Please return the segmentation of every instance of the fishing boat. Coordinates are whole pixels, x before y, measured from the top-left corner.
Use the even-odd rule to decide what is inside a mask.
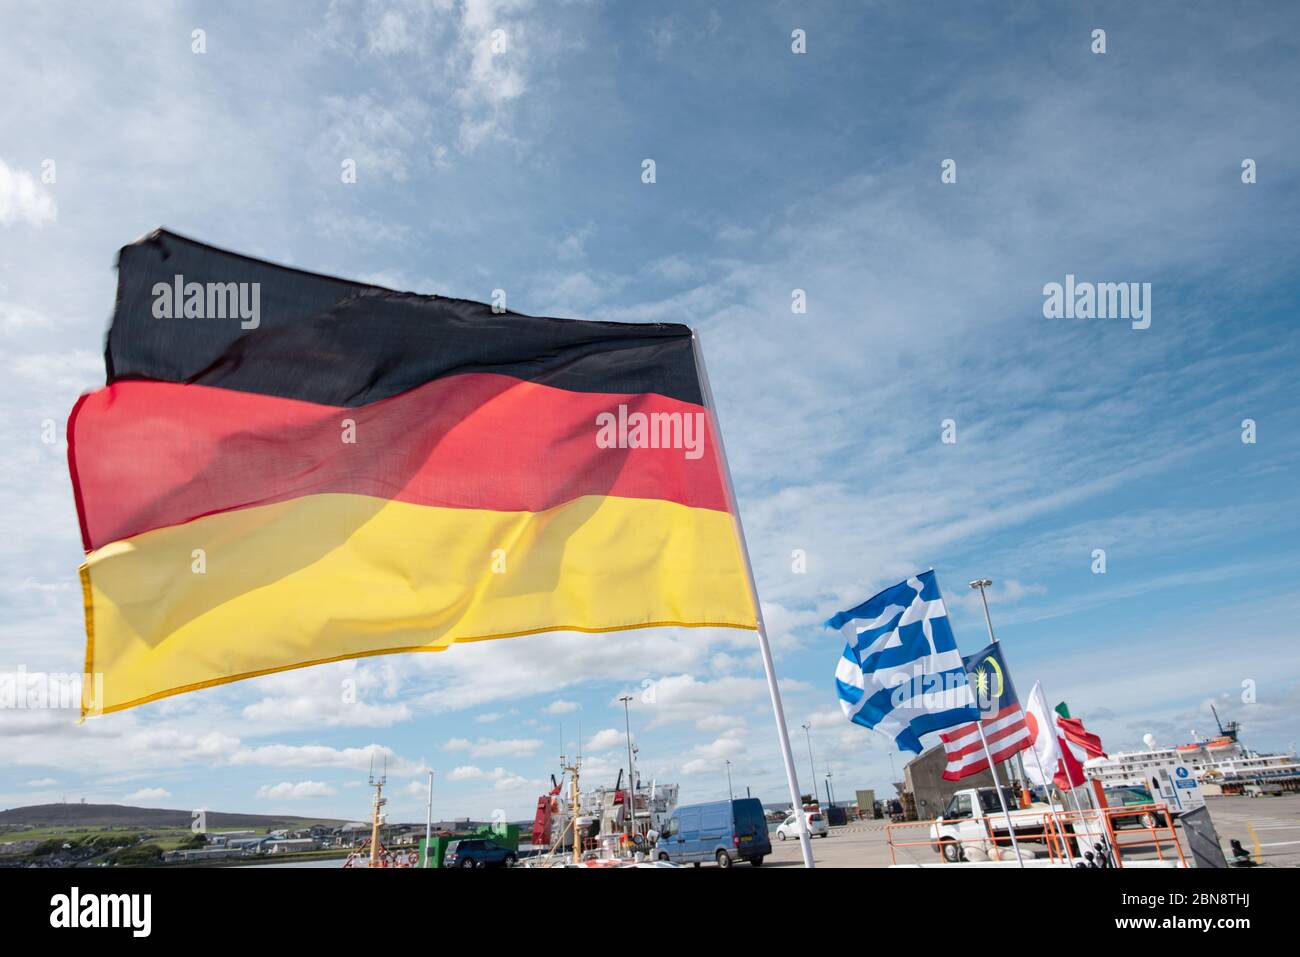
[[[584,792],[580,786],[581,758],[568,765],[561,757],[561,779],[552,778],[552,789],[538,799],[531,838],[537,853],[521,862],[524,867],[626,867],[662,866],[651,855],[654,840],[677,806],[678,784],[661,785],[653,780],[647,789],[639,781],[631,787],[624,787],[622,769],[614,788],[598,787]]]
[[[384,771],[377,779],[374,773],[373,760],[368,784],[376,790],[372,801],[371,834],[361,846],[350,853],[343,863],[342,868],[410,868],[418,866],[419,856],[415,851],[402,851],[390,849],[383,844],[380,838],[383,816],[382,810],[388,801],[383,795],[383,788],[386,783],[386,761]]]

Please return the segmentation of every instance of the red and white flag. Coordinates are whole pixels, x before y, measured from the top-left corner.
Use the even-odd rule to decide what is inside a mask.
[[[989,763],[984,744],[995,763],[1004,761],[1028,746],[1029,736],[1024,714],[1002,657],[999,644],[995,641],[976,654],[962,659],[982,716],[979,722],[968,722],[940,734],[946,752],[947,766],[943,776],[944,780],[955,781],[988,769]],[[983,728],[984,742],[979,736]]]
[[[1066,718],[1055,711],[1050,711],[1043,697],[1043,687],[1036,680],[1023,716],[1030,729],[1030,747],[1038,757],[1032,761],[1024,762],[1024,771],[1039,787],[1048,787],[1047,774],[1062,792],[1069,788],[1079,788],[1087,779],[1083,772],[1083,761],[1106,754],[1101,748],[1101,739],[1083,727],[1083,722],[1077,718]]]
[[[1062,790],[1082,785],[1085,779],[1081,762],[1076,758],[1064,741],[1057,723],[1058,715],[1047,708],[1040,683],[1036,682],[1027,703],[1025,711],[1025,720],[1029,730],[1030,746],[1035,756],[1025,762],[1026,773],[1035,784],[1045,787],[1054,781]]]
[[[989,751],[995,763],[1004,761],[1029,746],[1029,733],[1024,712],[1018,702],[1013,703],[981,721]],[[987,769],[988,762],[976,723],[972,722],[941,734],[947,758],[947,766],[942,776],[945,780],[956,781]]]
[[[1060,713],[1061,705],[1055,713],[1057,727],[1065,742],[1078,760],[1085,761],[1091,758],[1106,756],[1100,737],[1096,734],[1087,730],[1084,726],[1082,719],[1063,715]]]

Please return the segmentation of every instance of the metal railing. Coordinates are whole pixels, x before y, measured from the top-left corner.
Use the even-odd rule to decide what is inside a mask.
[[[1159,803],[1097,809],[1044,811],[1034,816],[1019,811],[1015,823],[1015,836],[1020,843],[1045,843],[1049,862],[1059,865],[1081,864],[1084,851],[1092,853],[1096,863],[1123,868],[1125,855],[1140,849],[1154,849],[1157,861],[1178,859],[1179,866],[1186,867],[1187,862],[1168,807]],[[976,837],[957,837],[930,833],[943,819],[892,823],[885,826],[892,864],[898,865],[898,849],[922,847],[936,853],[944,864],[981,858],[993,861],[1015,861],[1011,832],[995,830],[996,820],[987,815],[980,819],[982,833]],[[1137,819],[1136,827],[1116,827],[1116,820]],[[906,832],[925,828],[923,837],[909,838]],[[1104,855],[1109,861],[1100,861],[1097,855]]]
[[[1176,832],[1172,815],[1166,804],[1154,802],[1145,804],[1059,812],[1046,828],[1049,847],[1059,854],[1064,852],[1062,827],[1077,841],[1085,835],[1103,837],[1115,866],[1123,868],[1125,852],[1141,848],[1152,848],[1158,860],[1166,860],[1166,850],[1172,850],[1168,859],[1176,857],[1182,867],[1187,867],[1186,857]],[[1137,826],[1116,827],[1116,819],[1130,819],[1137,818]]]

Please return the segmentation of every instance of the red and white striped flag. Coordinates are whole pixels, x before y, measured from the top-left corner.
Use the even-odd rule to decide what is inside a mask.
[[[978,653],[963,659],[970,683],[975,690],[977,702],[984,717],[979,721],[958,726],[940,734],[947,757],[947,766],[943,776],[945,780],[956,781],[988,768],[989,763],[979,732],[981,725],[993,762],[1001,762],[1030,745],[1031,735],[1022,709],[1002,658],[998,643],[994,642]]]
[[[1030,746],[1030,735],[1022,708],[1018,702],[1013,703],[981,721],[990,752],[995,762],[1001,762]],[[943,774],[945,780],[956,781],[988,768],[988,763],[975,721],[941,734],[947,758],[947,766]]]

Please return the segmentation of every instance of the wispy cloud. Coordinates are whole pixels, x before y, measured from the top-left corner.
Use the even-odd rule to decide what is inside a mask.
[[[16,224],[39,226],[54,222],[57,217],[57,205],[52,195],[28,171],[12,168],[0,158],[0,228]]]

